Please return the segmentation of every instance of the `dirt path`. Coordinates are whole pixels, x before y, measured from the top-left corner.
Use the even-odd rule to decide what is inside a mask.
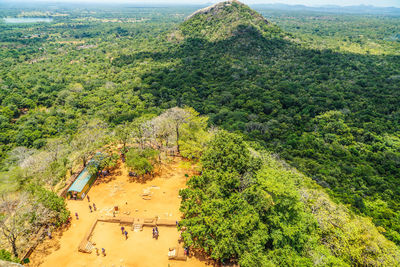
[[[168,260],[168,248],[176,246],[180,234],[175,227],[159,227],[160,236],[158,240],[152,239],[152,229],[145,227],[142,232],[134,232],[128,227],[128,241],[121,233],[120,224],[99,222],[93,233],[92,240],[100,250],[105,247],[106,256],[97,256],[95,252],[88,254],[78,252],[78,246],[84,236],[97,217],[112,216],[112,210],[114,206],[118,206],[120,210],[118,216],[125,216],[149,218],[158,216],[163,219],[179,219],[181,215],[179,211],[180,201],[178,193],[180,189],[185,187],[186,179],[185,174],[193,175],[195,171],[182,168],[181,160],[176,160],[162,167],[160,175],[156,175],[154,179],[146,181],[131,181],[127,171],[124,166],[120,166],[111,176],[98,180],[94,186],[89,190],[90,203],[85,199],[81,201],[67,200],[68,208],[73,216],[71,226],[66,230],[55,233],[53,239],[48,239],[38,246],[30,258],[31,262],[28,266],[52,267],[57,266],[178,266],[205,266],[207,262],[191,257],[186,262],[172,261]],[[90,213],[89,205],[95,203],[98,211]],[[151,200],[142,199],[142,193],[151,193]],[[79,221],[74,217],[76,211],[79,216]]]

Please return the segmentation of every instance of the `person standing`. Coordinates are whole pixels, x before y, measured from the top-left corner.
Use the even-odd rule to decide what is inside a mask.
[[[48,229],[47,234],[49,239],[52,239],[51,231],[49,230]]]
[[[93,203],[93,208],[95,212],[97,209],[95,203]]]
[[[88,202],[90,202],[90,198],[87,194],[87,198]]]
[[[126,240],[128,239],[128,232],[126,231],[124,232]]]
[[[91,213],[92,211],[92,207],[89,203],[89,207]]]
[[[100,255],[99,250],[96,246],[95,251],[96,249],[96,255],[99,256]]]
[[[76,211],[75,215],[77,220],[79,220],[78,213]]]
[[[121,230],[122,234],[124,234],[124,231],[125,229],[122,225]]]
[[[106,253],[104,248],[102,248],[102,252],[103,256],[106,256]]]
[[[155,239],[158,240],[159,234],[157,225],[155,228],[154,235]]]

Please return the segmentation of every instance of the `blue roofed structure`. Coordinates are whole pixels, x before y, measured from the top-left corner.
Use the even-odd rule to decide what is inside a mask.
[[[88,171],[87,167],[85,167],[78,177],[68,190],[70,192],[72,191],[81,192],[92,176]]]
[[[88,169],[92,166],[98,167],[100,163],[100,162],[104,157],[99,151],[88,163],[87,165],[82,171],[77,178],[73,183],[68,190],[70,197],[82,198],[83,199],[87,193],[91,185],[93,184],[97,177],[97,173],[92,175]]]

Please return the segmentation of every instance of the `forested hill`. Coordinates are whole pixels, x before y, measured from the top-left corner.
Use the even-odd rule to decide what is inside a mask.
[[[197,38],[201,38],[210,41],[222,40],[236,35],[240,35],[242,28],[255,28],[261,33],[265,33],[274,29],[276,34],[280,32],[277,27],[271,24],[261,15],[238,1],[235,0],[218,3],[214,5],[197,11],[187,17],[185,21],[181,26],[179,31],[175,33],[178,37],[182,35],[186,37]]]
[[[140,77],[147,88],[142,91],[153,95],[157,104],[163,107],[178,105],[188,105],[209,116],[212,123],[229,130],[242,132],[248,139],[261,141],[268,149],[276,152],[300,170],[305,172],[321,185],[329,189],[332,195],[345,202],[351,204],[356,211],[372,217],[376,225],[384,227],[387,237],[400,245],[400,179],[400,99],[400,57],[396,55],[378,55],[343,53],[336,50],[311,48],[294,34],[286,33],[267,21],[248,7],[236,1],[220,4],[196,13],[165,36],[164,52],[129,53],[121,55],[113,61],[113,65],[124,70],[151,60],[159,65]]]

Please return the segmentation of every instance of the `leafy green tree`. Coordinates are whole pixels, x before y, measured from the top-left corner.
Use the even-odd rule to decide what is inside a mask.
[[[131,126],[128,122],[124,122],[123,124],[118,125],[115,129],[115,134],[118,140],[123,146],[123,152],[124,150],[125,152],[127,143],[129,142],[132,137],[132,131]]]
[[[182,235],[186,245],[201,249],[210,254],[212,258],[223,262],[235,259],[246,265],[255,262],[254,258],[245,252],[251,251],[255,255],[267,259],[265,248],[272,250],[288,246],[294,255],[298,255],[300,263],[310,261],[299,256],[309,243],[311,237],[316,228],[316,224],[312,217],[307,213],[294,184],[289,178],[277,171],[260,168],[260,164],[253,165],[254,160],[250,154],[249,148],[238,135],[220,131],[214,136],[201,159],[203,170],[202,175],[193,177],[188,182],[188,188],[181,190],[182,201],[181,210],[184,214],[184,218],[180,224],[188,228]],[[252,182],[245,187],[241,189],[241,178],[246,175],[251,177]],[[277,262],[267,260],[264,266]]]
[[[154,165],[158,156],[158,151],[151,149],[140,150],[134,149],[130,149],[126,155],[126,165],[133,171],[139,175],[143,176],[143,175],[147,174],[152,173],[154,169]]]
[[[203,168],[207,169],[211,169],[225,171],[234,171],[240,174],[245,174],[247,166],[249,162],[250,154],[248,149],[240,136],[223,131],[219,131],[210,143],[208,149],[204,153],[201,160],[202,160]]]
[[[192,108],[184,108],[189,114],[186,123],[182,124],[181,129],[181,137],[178,142],[180,146],[180,154],[184,157],[192,159],[199,159],[205,149],[207,144],[210,140],[212,135],[207,129],[208,123],[208,117],[200,116],[199,113]]]

